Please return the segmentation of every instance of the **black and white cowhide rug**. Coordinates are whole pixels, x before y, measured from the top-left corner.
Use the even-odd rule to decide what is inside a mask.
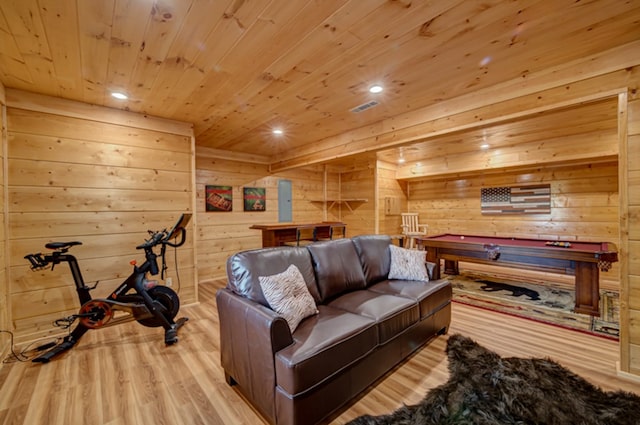
[[[469,338],[461,335],[452,335],[447,343],[450,377],[446,383],[431,390],[418,405],[404,406],[392,414],[379,416],[362,416],[352,421],[348,425],[371,425],[378,424],[411,425],[438,424],[563,424],[585,425],[598,424],[640,424],[640,397],[631,393],[620,391],[606,393],[552,360],[544,359],[502,358],[497,354],[482,347]]]

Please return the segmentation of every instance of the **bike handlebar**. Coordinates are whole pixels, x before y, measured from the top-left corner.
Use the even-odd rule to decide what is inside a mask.
[[[167,245],[173,247],[179,247],[183,245],[186,241],[186,229],[181,228],[176,230],[175,230],[170,234],[165,230],[154,232],[150,232],[151,238],[144,243],[136,247],[136,249],[148,249],[153,247],[159,244]],[[170,242],[170,236],[176,234],[178,231],[180,235],[180,241],[176,243]]]
[[[185,227],[190,220],[192,215],[191,213],[183,213],[171,230],[164,229],[164,230],[155,232],[149,231],[151,238],[144,243],[138,246],[137,249],[148,249],[160,243],[173,247],[180,247],[186,242],[186,231]],[[176,243],[169,242],[178,236],[179,233],[181,237],[180,242]]]
[[[154,247],[156,245],[162,241],[166,235],[166,230],[162,230],[164,231],[152,232],[151,233],[151,238],[144,243],[140,245],[137,246],[136,249],[146,249]]]

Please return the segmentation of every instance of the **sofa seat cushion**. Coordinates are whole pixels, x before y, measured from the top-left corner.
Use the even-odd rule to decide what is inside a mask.
[[[419,304],[421,320],[437,311],[450,302],[452,295],[452,288],[450,282],[444,278],[437,280],[432,280],[428,282],[420,281],[394,280],[387,280],[379,282],[368,288],[368,290],[377,293],[404,297],[415,301]]]
[[[284,392],[294,396],[310,389],[366,356],[377,347],[377,334],[376,323],[373,319],[323,305],[318,305],[319,314],[310,317],[301,322],[293,335],[294,343],[276,353],[275,357],[276,377],[276,383]]]
[[[370,318],[376,321],[378,330],[378,343],[383,344],[396,336],[415,323],[419,320],[419,307],[416,301],[405,297],[400,297],[364,290],[350,292],[343,295],[328,304],[329,306],[337,308]]]

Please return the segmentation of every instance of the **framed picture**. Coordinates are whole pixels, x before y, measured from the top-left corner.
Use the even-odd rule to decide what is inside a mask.
[[[232,211],[233,204],[232,199],[233,201],[232,186],[227,186],[205,185],[205,199],[206,211],[219,211],[228,212]]]
[[[245,187],[243,188],[244,206],[244,211],[266,211],[266,188],[257,188]]]

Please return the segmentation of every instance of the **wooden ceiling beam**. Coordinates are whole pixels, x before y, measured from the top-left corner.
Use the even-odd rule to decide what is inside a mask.
[[[577,60],[551,69],[524,75],[519,78],[447,101],[396,116],[371,125],[364,127],[299,148],[290,154],[274,158],[270,168],[272,172],[276,172],[327,161],[351,155],[402,146],[440,136],[527,116],[531,114],[588,102],[613,96],[626,89],[630,74],[639,75],[640,58],[634,53],[640,50],[640,40],[602,53]]]
[[[268,165],[270,162],[269,158],[264,156],[245,153],[240,153],[229,151],[205,147],[200,146],[196,146],[197,156],[204,158],[215,158],[243,162]]]

